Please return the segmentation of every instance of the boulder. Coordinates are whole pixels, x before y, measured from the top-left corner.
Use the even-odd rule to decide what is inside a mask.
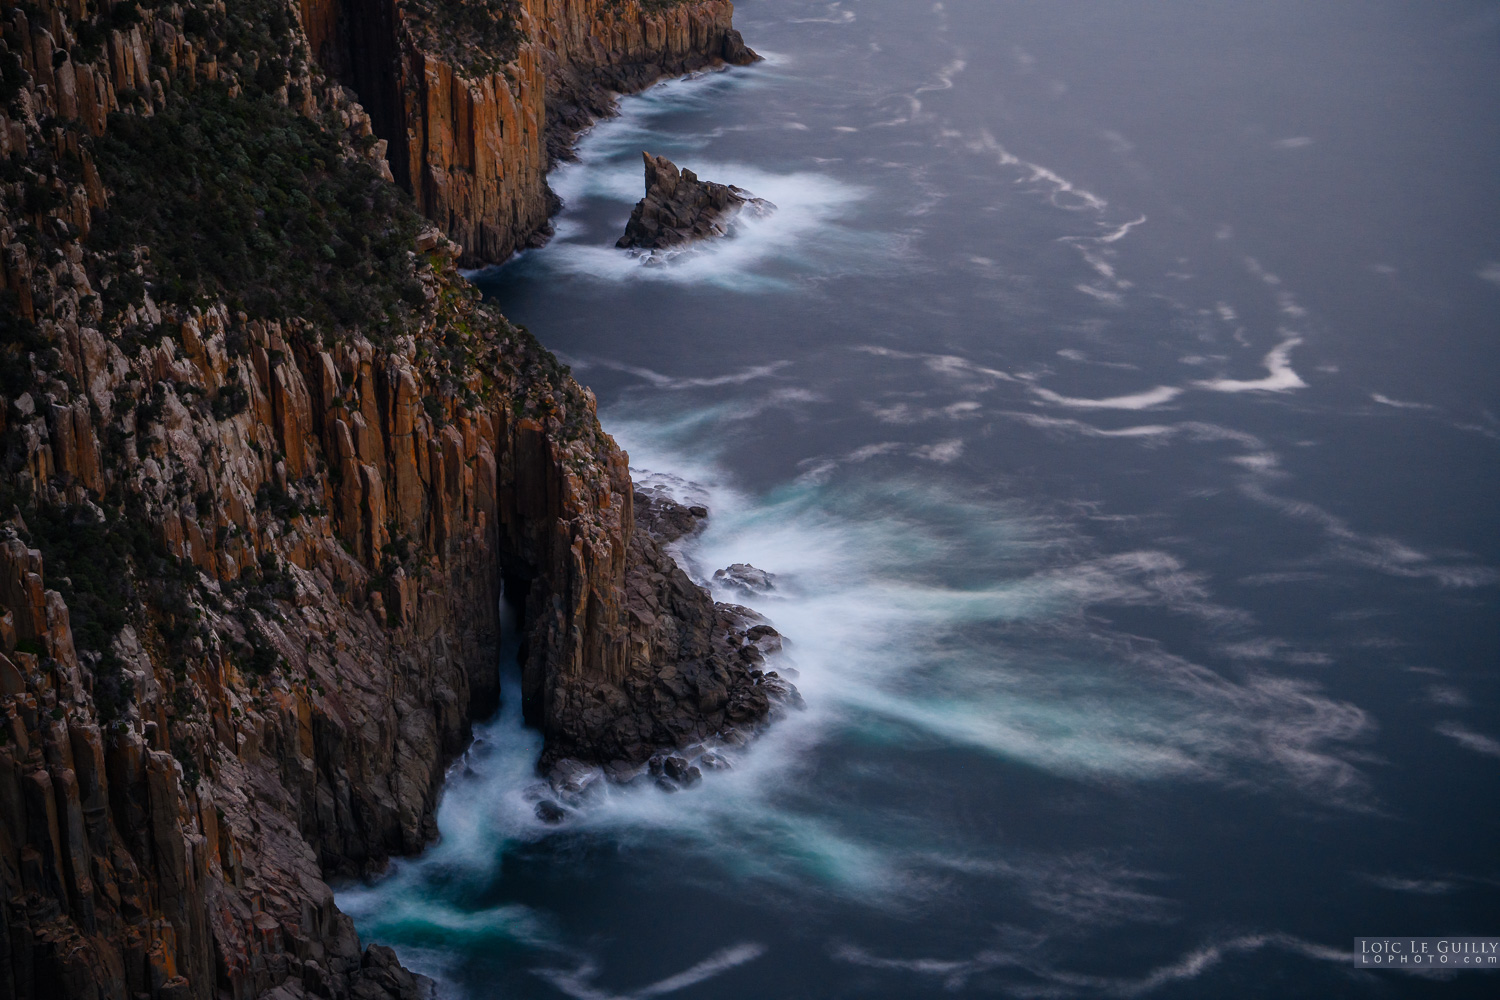
[[[735,563],[726,568],[716,571],[713,576],[715,582],[748,595],[763,594],[775,589],[774,583],[775,575],[746,563]],[[773,630],[758,632],[756,638],[775,634]]]
[[[698,758],[698,764],[709,770],[726,770],[732,767],[730,760],[724,755],[714,751],[706,752]]]

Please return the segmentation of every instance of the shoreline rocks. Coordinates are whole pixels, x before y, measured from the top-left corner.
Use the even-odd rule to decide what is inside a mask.
[[[789,709],[805,709],[805,700],[789,678],[796,670],[765,670],[767,657],[782,653],[784,637],[756,611],[739,605],[713,602],[706,590],[693,583],[663,546],[699,531],[708,513],[704,507],[679,504],[661,490],[637,486],[626,608],[641,628],[647,646],[618,684],[599,684],[594,700],[613,706],[614,720],[582,718],[578,730],[593,737],[571,742],[550,740],[537,766],[547,780],[537,785],[537,815],[545,823],[562,823],[568,808],[577,808],[608,784],[630,787],[648,783],[669,794],[699,785],[705,772],[733,768],[730,751],[746,746]],[[769,589],[772,575],[738,563],[729,568]]]
[[[716,571],[713,576],[715,582],[746,595],[766,594],[775,589],[775,575],[759,569],[747,563],[735,563],[726,568]]]
[[[699,179],[693,171],[680,168],[665,157],[643,152],[645,176],[645,197],[635,206],[623,236],[615,243],[618,248],[665,250],[701,240],[728,235],[728,224],[743,210],[762,215],[775,210],[775,205],[740,188]]]
[[[636,494],[646,500],[636,512],[627,555],[622,611],[629,625],[628,646],[615,673],[570,678],[550,717],[539,771],[554,777],[568,760],[604,765],[617,762],[636,767],[660,753],[687,747],[726,744],[758,732],[775,709],[791,701],[790,693],[775,682],[766,685],[764,667],[767,654],[776,651],[781,637],[756,610],[716,601],[680,567],[666,546],[697,530],[707,510],[678,504],[662,493],[644,494],[638,487]]]

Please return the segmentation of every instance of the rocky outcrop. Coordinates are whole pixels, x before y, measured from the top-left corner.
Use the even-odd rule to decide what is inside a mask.
[[[697,521],[699,516],[663,497],[636,496],[643,513],[630,540],[623,603],[628,638],[623,657],[608,673],[580,676],[553,687],[548,744],[542,762],[544,771],[563,758],[610,764],[639,765],[661,749],[715,741],[744,742],[762,727],[780,690],[763,685],[765,655],[755,640],[770,630],[762,616],[741,606],[714,603],[706,591],[693,582],[663,547],[680,536],[676,526]]]
[[[561,724],[550,740],[539,766],[548,779],[527,790],[538,818],[548,824],[564,823],[573,809],[585,809],[606,782],[630,786],[648,783],[669,794],[691,788],[702,780],[704,771],[732,768],[729,748],[742,747],[784,711],[806,707],[794,684],[775,670],[765,670],[767,657],[782,650],[782,636],[757,613],[743,606],[715,602],[680,569],[667,550],[675,541],[698,532],[709,512],[703,507],[682,505],[660,490],[638,487],[634,496],[635,530],[630,545],[626,603],[634,642],[622,676],[593,678],[571,686],[558,717]]]
[[[432,7],[398,0],[303,0],[303,14],[324,64],[358,92],[388,150],[394,177],[411,191],[419,209],[464,247],[464,265],[503,261],[515,250],[545,238],[556,200],[545,183],[552,159],[565,155],[574,133],[611,111],[615,94],[641,90],[659,78],[718,65],[743,65],[758,59],[732,26],[733,4],[727,0],[491,0],[492,16],[512,18],[515,28],[514,52],[502,63],[466,55],[467,47],[439,41],[465,30],[463,24],[430,25]]]
[[[769,213],[776,206],[735,186],[700,180],[691,170],[681,170],[667,158],[644,152],[645,196],[635,207],[617,247],[658,250],[675,247],[699,240],[726,235],[728,225],[737,214],[747,208],[758,214]]]
[[[754,727],[764,685],[743,645],[754,642],[635,529],[627,459],[597,424],[593,400],[531,337],[481,305],[454,268],[461,249],[401,213],[338,228],[385,200],[386,152],[364,111],[309,63],[297,9],[274,0],[89,9],[70,0],[38,0],[0,14],[0,153],[7,157],[0,242],[0,995],[22,998],[416,998],[429,989],[378,946],[363,948],[324,880],[369,872],[429,842],[443,769],[496,704],[501,591],[522,608],[526,709],[557,755],[630,758],[719,727]],[[193,164],[197,196],[168,221],[118,217],[132,202],[112,183],[109,138],[161,121],[164,135],[213,121],[223,161]],[[326,197],[238,182],[249,140],[276,143],[272,176],[306,171]],[[296,251],[291,289],[246,287],[200,245],[261,269]],[[600,703],[626,711],[630,725],[610,729]],[[275,208],[306,203],[273,235]],[[336,32],[304,2],[312,32]]]

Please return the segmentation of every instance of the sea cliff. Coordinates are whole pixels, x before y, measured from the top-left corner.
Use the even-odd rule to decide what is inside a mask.
[[[325,67],[353,89],[371,117],[375,133],[386,143],[394,179],[412,193],[419,209],[462,245],[465,266],[502,261],[518,249],[545,236],[555,203],[544,180],[554,158],[565,154],[574,133],[611,109],[614,93],[638,91],[660,77],[727,63],[746,64],[756,59],[733,26],[730,0],[481,0],[463,6],[444,0],[304,0],[302,8],[312,50]]]
[[[461,259],[499,259],[546,223],[547,95],[570,104],[600,87],[724,59],[730,4],[526,3],[517,8],[515,51],[482,82],[425,53],[401,27],[406,8],[380,7],[351,35],[338,8],[264,0],[165,4],[0,3],[0,297],[0,995],[24,998],[416,997],[428,990],[382,947],[363,948],[325,880],[368,873],[430,841],[443,770],[496,705],[501,591],[521,610],[526,715],[547,734],[548,759],[639,760],[656,749],[762,719],[767,707],[744,617],[715,606],[636,526],[627,459],[596,421],[593,397],[530,336],[484,305],[455,271]],[[337,82],[356,50],[400,67],[400,102],[385,105]],[[478,248],[465,251],[417,212]],[[553,136],[580,123],[559,114]]]

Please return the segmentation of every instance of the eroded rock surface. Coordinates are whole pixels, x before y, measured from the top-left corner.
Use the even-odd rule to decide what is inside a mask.
[[[775,206],[735,186],[700,180],[693,171],[679,168],[666,158],[645,152],[643,156],[645,171],[645,197],[635,206],[623,236],[617,242],[617,247],[659,250],[677,247],[696,241],[727,235],[729,222],[744,209],[760,215],[774,210]]]

